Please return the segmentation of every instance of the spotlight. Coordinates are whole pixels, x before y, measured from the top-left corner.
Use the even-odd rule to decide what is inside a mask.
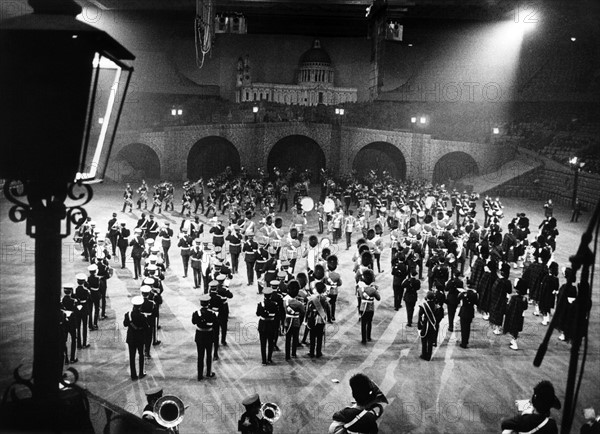
[[[340,108],[339,111],[339,115],[343,116],[345,112],[346,111],[342,108]]]
[[[253,113],[258,113],[259,109],[259,108],[258,106],[254,106],[253,109]]]
[[[181,116],[183,114],[183,110],[182,109],[178,109],[177,111],[177,115]]]
[[[420,117],[420,124],[425,124],[427,122],[426,117]]]
[[[408,47],[413,47],[413,45],[414,44],[410,43],[409,42]]]
[[[569,39],[573,42],[577,41],[576,40],[576,37],[572,37]]]
[[[570,164],[576,165],[578,161],[578,158],[576,157],[572,157],[569,161]]]
[[[335,108],[335,114],[338,115],[340,114],[340,109],[339,108]]]
[[[98,123],[101,124],[105,123],[104,122],[104,118],[102,117],[101,117],[98,119]]]
[[[177,110],[175,109],[171,109],[171,114],[172,116],[176,116],[177,114]]]
[[[411,117],[411,122],[412,124],[416,124],[417,120],[417,118],[415,117]]]
[[[493,134],[497,135],[498,133],[499,135],[499,129],[498,127],[494,127],[492,130]]]

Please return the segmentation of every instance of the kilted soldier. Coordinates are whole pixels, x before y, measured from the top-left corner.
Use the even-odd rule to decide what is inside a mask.
[[[286,338],[285,343],[285,359],[290,361],[290,357],[297,357],[296,351],[299,344],[299,331],[305,315],[305,304],[296,298],[299,296],[300,284],[295,280],[291,280],[288,284],[287,288],[288,292],[284,299],[285,313],[284,330]]]
[[[122,212],[126,212],[125,211],[128,206],[130,214],[132,212],[133,200],[133,192],[131,187],[130,184],[127,184],[123,196],[124,200],[123,205]]]
[[[134,264],[134,280],[136,280],[142,275],[141,264],[142,255],[144,251],[145,243],[144,239],[141,235],[142,231],[140,228],[136,228],[134,232],[134,236],[129,244],[132,248],[131,254]]]
[[[233,274],[237,274],[238,272],[239,257],[241,253],[242,249],[243,237],[241,233],[241,228],[237,224],[233,226],[233,231],[230,232],[226,239],[229,245],[229,251],[231,258],[231,266]]]
[[[65,286],[63,289],[64,295],[61,301],[61,308],[64,314],[64,325],[63,323],[65,334],[64,338],[65,340],[65,364],[77,362],[76,353],[77,335],[78,319],[77,300],[73,296],[73,286]],[[71,340],[70,349],[70,360],[68,357],[66,342],[69,336]]]
[[[193,245],[193,238],[189,235],[185,229],[181,230],[180,238],[178,242],[178,246],[180,249],[180,254],[181,254],[184,273],[183,277],[186,278],[188,273],[189,261],[190,259],[191,249]]]
[[[438,326],[439,326],[435,312],[436,309],[434,299],[434,292],[429,291],[424,301],[419,310],[418,319],[418,323],[417,327],[419,328],[422,345],[422,351],[420,358],[427,361],[431,360],[432,354],[432,349],[437,332]]]
[[[197,348],[198,359],[197,366],[197,378],[200,382],[204,377],[204,363],[206,358],[206,377],[212,378],[216,376],[212,369],[212,357],[213,335],[213,328],[216,326],[217,318],[214,312],[209,309],[209,305],[211,298],[209,294],[204,294],[200,296],[201,308],[192,314],[192,324],[196,325],[195,340]]]
[[[479,254],[477,258],[473,264],[471,268],[470,278],[468,282],[472,287],[477,288],[480,280],[484,273],[484,268],[489,257],[489,248],[486,246],[480,246],[479,250]]]
[[[372,270],[367,270],[363,273],[362,280],[357,285],[361,303],[360,307],[361,317],[361,343],[365,344],[371,341],[371,334],[372,322],[374,315],[374,306],[375,300],[380,301],[380,296],[377,285],[374,284],[375,278]]]
[[[501,328],[507,304],[507,297],[511,295],[513,290],[511,281],[509,280],[510,266],[508,263],[503,263],[501,269],[501,277],[494,282],[490,290],[489,311],[489,321],[493,328],[493,333],[497,335],[501,334],[500,328]]]
[[[165,264],[166,268],[170,268],[170,260],[168,252],[171,246],[171,239],[173,236],[173,231],[170,227],[170,222],[165,222],[163,227],[160,230],[159,235],[161,239],[161,243]]]
[[[143,352],[146,333],[149,326],[143,314],[141,313],[140,308],[143,303],[143,299],[140,295],[132,298],[133,311],[125,313],[123,324],[127,329],[127,336],[126,340],[129,350],[131,380],[143,379],[146,375],[144,369],[144,359]],[[136,352],[139,359],[139,378],[136,369]]]
[[[558,274],[558,265],[556,262],[552,262],[549,267],[549,274],[542,279],[539,297],[539,308],[540,312],[543,317],[542,321],[542,325],[548,325],[550,320],[550,315],[552,310],[555,306],[555,302],[556,294],[558,294],[559,285]]]
[[[524,269],[522,279],[529,289],[529,294],[535,305],[535,309],[533,313],[535,316],[539,316],[539,297],[542,280],[548,273],[548,269],[547,264],[551,256],[550,251],[542,247],[538,257],[534,255],[534,262]]]
[[[577,321],[576,315],[578,290],[575,284],[576,277],[575,274],[571,268],[566,268],[564,272],[564,277],[566,278],[566,282],[560,287],[558,295],[558,302],[555,314],[556,318],[557,329],[561,332],[558,340],[566,341],[570,341],[574,334]]]
[[[142,202],[144,204],[144,208],[146,211],[148,198],[147,196],[148,188],[145,182],[145,180],[142,180],[142,185],[137,189],[137,193],[141,196],[138,198],[137,205],[137,209],[141,209]]]
[[[477,304],[478,298],[476,291],[470,286],[465,290],[461,291],[460,292],[458,299],[461,304],[459,312],[461,331],[461,340],[460,347],[464,349],[468,349],[472,321],[475,315],[475,305]]]
[[[256,315],[260,317],[258,327],[260,339],[262,362],[263,365],[273,364],[272,355],[274,348],[274,344],[273,340],[274,334],[277,330],[275,323],[275,318],[279,312],[279,307],[275,301],[271,300],[273,290],[270,286],[263,290],[264,300],[257,305]]]
[[[498,264],[491,257],[487,262],[484,268],[484,273],[476,288],[479,300],[478,307],[479,312],[482,313],[484,321],[485,320],[489,319],[489,313],[491,301],[491,289],[493,285],[498,278],[497,273],[497,268]]]
[[[522,331],[524,322],[523,313],[527,308],[528,304],[526,297],[527,289],[527,284],[523,279],[519,279],[515,287],[516,291],[511,297],[506,310],[503,328],[503,334],[510,334],[512,337],[510,344],[510,348],[514,350],[518,350],[518,346],[517,341],[519,332]]]

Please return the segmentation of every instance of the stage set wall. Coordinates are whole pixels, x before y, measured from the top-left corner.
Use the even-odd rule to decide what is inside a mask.
[[[136,143],[148,146],[159,158],[161,170],[161,178],[176,181],[188,180],[187,167],[188,157],[192,148],[199,140],[209,137],[220,137],[231,143],[239,153],[241,165],[254,174],[261,168],[267,170],[267,162],[270,151],[279,141],[287,137],[298,135],[307,137],[315,141],[320,147],[325,155],[326,167],[334,173],[340,175],[349,174],[352,170],[354,160],[360,150],[371,143],[382,142],[391,144],[401,152],[406,162],[406,177],[410,179],[423,179],[431,182],[436,163],[445,155],[455,152],[465,153],[475,161],[478,173],[483,174],[496,170],[500,165],[509,160],[514,152],[513,148],[492,144],[461,142],[435,139],[426,134],[397,131],[389,131],[360,128],[336,124],[320,124],[296,122],[279,123],[233,124],[218,124],[186,126],[165,128],[161,131],[139,131],[121,132],[117,136],[107,171],[107,177],[121,183],[123,174],[116,170],[119,151],[128,145]]]

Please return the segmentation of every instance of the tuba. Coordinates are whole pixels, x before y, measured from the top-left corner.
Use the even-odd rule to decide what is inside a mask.
[[[273,424],[279,420],[282,414],[281,410],[277,404],[273,403],[265,403],[260,407],[260,412],[265,420]]]
[[[153,410],[155,416],[155,420],[162,426],[169,429],[177,427],[183,420],[185,411],[185,407],[181,399],[173,395],[165,395],[157,400],[154,405]]]

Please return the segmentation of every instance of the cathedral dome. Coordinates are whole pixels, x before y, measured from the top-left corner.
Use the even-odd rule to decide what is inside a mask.
[[[317,63],[322,64],[331,65],[331,60],[329,54],[322,48],[319,40],[315,39],[312,47],[304,53],[302,55],[300,58],[300,64],[313,64]]]

